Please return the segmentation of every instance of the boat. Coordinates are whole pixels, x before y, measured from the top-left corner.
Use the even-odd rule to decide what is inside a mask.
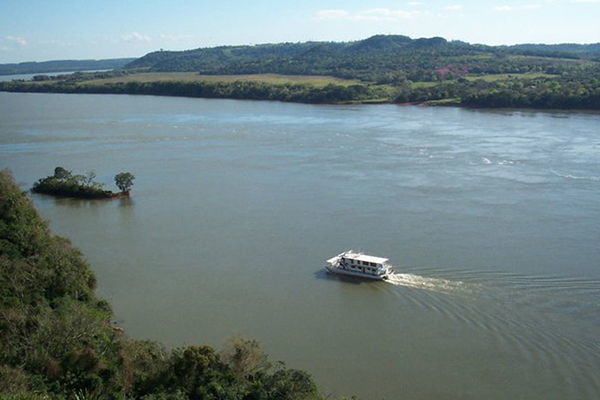
[[[363,278],[375,280],[386,280],[393,272],[392,267],[387,264],[388,259],[384,258],[367,255],[360,252],[349,250],[327,260],[327,263],[325,267],[328,272],[332,273],[348,275]]]

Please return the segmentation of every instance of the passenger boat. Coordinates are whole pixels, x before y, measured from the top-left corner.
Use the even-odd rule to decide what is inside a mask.
[[[393,271],[390,265],[387,264],[388,259],[379,257],[372,256],[349,250],[338,255],[328,260],[325,267],[328,272],[353,276],[363,278],[377,280],[386,280]]]

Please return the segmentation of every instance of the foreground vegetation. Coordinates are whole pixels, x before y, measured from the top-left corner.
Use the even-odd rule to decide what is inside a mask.
[[[65,239],[52,235],[24,193],[20,191],[6,171],[0,171],[0,398],[7,399],[175,399],[219,399],[244,400],[279,399],[284,400],[321,399],[311,378],[306,372],[287,368],[281,363],[271,364],[255,341],[237,338],[230,340],[220,352],[208,346],[190,346],[168,350],[157,342],[128,339],[120,329],[111,325],[112,313],[109,303],[94,296],[95,277],[79,252]]]
[[[96,176],[95,172],[90,172],[86,175],[74,175],[69,171],[62,167],[56,167],[53,175],[38,180],[33,186],[32,191],[38,193],[60,196],[91,199],[110,198],[129,196],[130,189],[133,185],[134,176],[128,172],[124,172],[120,173],[115,176],[115,183],[121,191],[120,193],[114,193],[111,191],[102,189],[104,185],[93,180]]]
[[[340,43],[328,42],[287,43],[250,46],[228,46],[176,52],[162,51],[150,53],[126,65],[123,69],[100,73],[81,73],[61,77],[39,76],[32,81],[8,82],[0,83],[0,90],[20,92],[36,92],[142,94],[218,98],[273,100],[312,103],[364,103],[379,102],[442,105],[459,105],[475,107],[519,107],[561,109],[600,109],[600,45],[540,45],[494,46],[473,45],[457,41],[449,42],[442,38],[414,39],[398,35],[378,35],[361,41]]]

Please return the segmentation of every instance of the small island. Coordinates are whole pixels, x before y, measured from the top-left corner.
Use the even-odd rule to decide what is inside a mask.
[[[122,172],[114,176],[115,183],[121,192],[115,192],[103,189],[103,184],[95,181],[96,175],[92,170],[85,175],[74,175],[71,171],[59,166],[54,169],[54,174],[38,180],[31,189],[33,192],[57,196],[90,199],[109,199],[129,197],[135,176],[128,172]]]

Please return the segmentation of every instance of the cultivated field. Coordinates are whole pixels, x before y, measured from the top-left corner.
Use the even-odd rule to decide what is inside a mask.
[[[328,84],[342,85],[347,86],[360,83],[360,81],[344,79],[328,76],[302,75],[257,74],[237,75],[202,75],[192,72],[162,72],[160,73],[141,73],[128,75],[120,77],[101,79],[97,79],[82,81],[81,84],[95,84],[116,83],[139,82],[170,81],[177,81],[190,82],[197,81],[220,82],[248,81],[255,82],[263,82],[271,84],[282,84],[289,83],[310,84],[316,86],[324,86]]]
[[[557,75],[533,72],[528,73],[512,74],[497,74],[475,75],[467,75],[465,78],[468,80],[474,80],[481,79],[488,82],[503,81],[507,80],[524,79],[552,78],[557,77]]]

